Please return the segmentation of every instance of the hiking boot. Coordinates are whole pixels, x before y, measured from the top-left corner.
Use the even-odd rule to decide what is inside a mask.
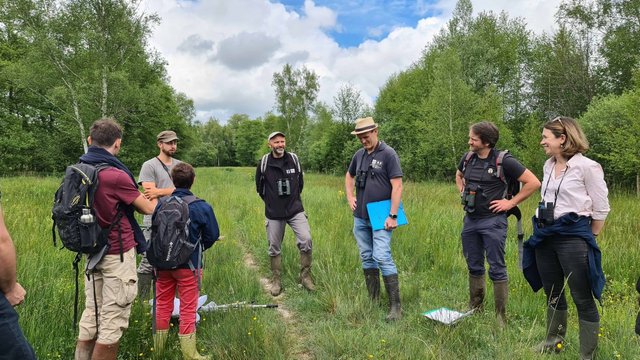
[[[579,329],[580,351],[580,360],[591,360],[595,358],[595,352],[598,344],[599,330],[599,322],[591,322],[579,320]]]
[[[390,309],[388,314],[385,320],[389,322],[401,319],[402,315],[400,299],[398,276],[397,274],[387,276],[383,276],[385,286],[388,296]]]
[[[479,276],[469,274],[469,309],[477,311],[483,311],[483,303],[485,295],[485,278],[484,274]]]
[[[495,310],[499,327],[504,328],[507,322],[506,315],[506,309],[508,298],[508,280],[502,281],[493,281],[494,289]]]
[[[153,275],[150,273],[143,273],[137,272],[138,280],[138,294],[139,298],[143,301],[149,300],[151,292],[151,288],[153,281]]]
[[[374,301],[379,301],[380,289],[380,280],[379,269],[375,268],[369,269],[363,269],[365,278],[366,285],[370,299]]]
[[[78,339],[77,341],[74,360],[90,360],[96,343],[96,339],[88,340],[82,340]]]
[[[547,330],[546,339],[537,345],[534,349],[535,353],[553,352],[560,352],[566,335],[567,325],[567,310],[556,310],[551,307],[547,307]]]
[[[204,356],[199,354],[196,347],[196,332],[184,335],[179,333],[180,345],[184,360],[211,360],[211,356]]]
[[[165,330],[156,330],[155,334],[153,334],[153,338],[154,350],[156,356],[160,356],[163,354],[169,331],[168,329],[163,329]]]
[[[299,282],[303,287],[309,291],[315,291],[315,286],[311,277],[312,251],[306,252],[300,252],[300,261],[301,269],[299,277]]]
[[[119,342],[111,344],[102,344],[96,342],[91,359],[92,360],[116,360],[119,346]]]
[[[277,255],[270,258],[271,262],[272,278],[271,283],[270,292],[272,296],[278,296],[282,292],[281,277],[282,268],[281,255]]]

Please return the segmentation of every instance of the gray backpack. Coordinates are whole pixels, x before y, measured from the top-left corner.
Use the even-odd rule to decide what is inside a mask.
[[[190,219],[189,216],[189,204],[202,200],[192,195],[181,198],[177,196],[171,196],[161,200],[152,217],[151,236],[149,248],[146,252],[147,259],[156,269],[165,270],[175,269],[179,266],[189,262],[190,268],[195,269],[196,265],[191,263],[190,258],[191,254],[198,249],[201,251],[199,239],[195,244],[190,241],[189,232]]]

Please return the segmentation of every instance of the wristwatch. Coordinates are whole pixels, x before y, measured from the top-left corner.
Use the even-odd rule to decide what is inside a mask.
[[[391,214],[391,213],[387,216],[392,219],[397,219],[397,214]]]

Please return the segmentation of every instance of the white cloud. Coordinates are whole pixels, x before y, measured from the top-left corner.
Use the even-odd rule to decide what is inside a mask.
[[[442,16],[422,19],[415,27],[403,27],[394,29],[385,37],[377,41],[369,40],[356,47],[342,49],[326,32],[342,30],[337,14],[331,9],[317,5],[312,1],[306,0],[300,14],[286,9],[283,5],[264,0],[218,1],[144,0],[141,11],[158,13],[162,23],[156,27],[150,40],[150,45],[159,51],[168,63],[167,67],[172,86],[194,100],[198,119],[205,120],[211,116],[225,122],[233,113],[245,113],[255,118],[274,108],[274,93],[271,83],[273,73],[281,70],[283,65],[288,62],[296,66],[306,65],[320,76],[319,100],[330,104],[341,85],[350,83],[362,91],[364,98],[371,101],[377,97],[380,88],[391,75],[405,69],[419,58],[422,51],[432,38],[447,21],[455,5],[456,0],[443,0],[431,5],[424,1],[420,1],[420,10],[428,14],[427,7],[438,10]],[[507,11],[511,17],[520,16],[525,18],[530,28],[538,32],[551,29],[559,0],[476,0],[474,4],[474,13],[485,10]]]
[[[472,0],[474,14],[484,11],[492,11],[497,14],[504,10],[512,19],[518,17],[524,19],[528,29],[540,34],[544,31],[548,33],[558,26],[555,25],[555,15],[562,0]],[[457,0],[439,0],[436,6],[441,9],[448,18],[455,7]]]

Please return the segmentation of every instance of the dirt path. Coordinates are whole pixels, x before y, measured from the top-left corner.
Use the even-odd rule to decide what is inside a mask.
[[[283,301],[285,295],[284,291],[282,294],[276,297],[272,297],[274,303],[278,304],[277,310],[283,319],[286,325],[286,335],[288,340],[293,342],[293,347],[290,354],[292,359],[309,360],[314,359],[306,349],[302,348],[306,338],[306,331],[300,331],[296,314],[285,306]],[[244,249],[243,261],[246,267],[260,274],[260,271],[256,261],[252,254],[245,248]],[[271,296],[269,292],[270,284],[270,279],[261,275],[259,279],[264,292]]]

